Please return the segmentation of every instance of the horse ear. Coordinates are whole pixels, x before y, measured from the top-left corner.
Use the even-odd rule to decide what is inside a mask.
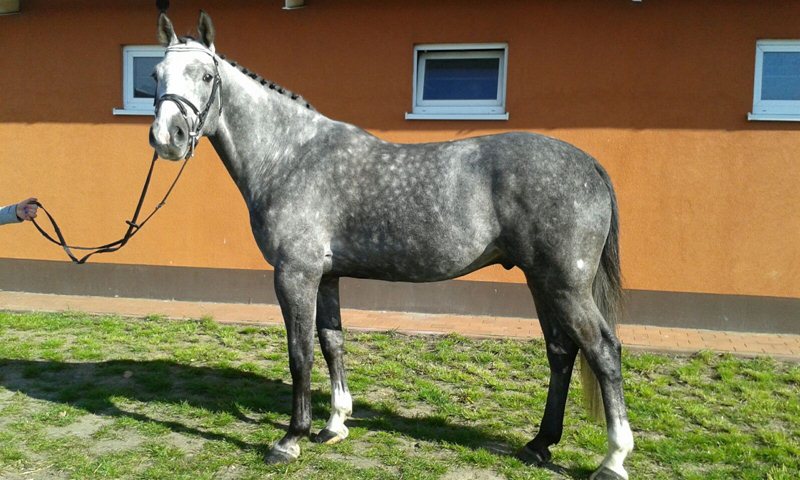
[[[201,10],[200,13],[198,27],[198,32],[202,43],[213,52],[215,49],[214,45],[215,31],[213,24],[209,15]]]
[[[159,16],[158,23],[158,40],[164,47],[177,43],[177,37],[175,33],[173,24],[163,11]]]

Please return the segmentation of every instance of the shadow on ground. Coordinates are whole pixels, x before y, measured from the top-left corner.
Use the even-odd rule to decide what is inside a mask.
[[[120,398],[146,403],[186,404],[215,413],[227,413],[244,422],[269,424],[284,430],[288,425],[270,419],[291,414],[292,388],[290,384],[238,369],[188,365],[164,360],[117,360],[77,363],[50,361],[0,359],[0,385],[11,391],[18,391],[30,397],[70,405],[95,415],[130,418],[162,425],[174,432],[193,435],[210,440],[221,440],[245,449],[266,453],[270,445],[248,443],[223,433],[207,431],[180,422],[153,418],[144,413],[126,410],[118,406]],[[516,449],[504,438],[480,428],[453,424],[438,416],[419,416],[407,417],[364,401],[355,401],[354,416],[348,423],[351,427],[359,427],[372,431],[396,432],[421,441],[446,442],[474,449],[482,448],[499,455],[513,455]],[[316,418],[326,418],[329,414],[329,393],[314,390],[312,394],[312,406]],[[591,472],[580,469],[566,469],[550,463],[544,468],[572,478],[586,478]]]

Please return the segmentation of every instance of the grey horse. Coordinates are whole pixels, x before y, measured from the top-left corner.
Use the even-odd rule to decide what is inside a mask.
[[[201,11],[197,38],[176,36],[171,21],[161,13],[157,33],[167,52],[156,68],[156,116],[150,131],[150,142],[162,158],[176,160],[190,157],[199,138],[207,135],[247,203],[253,235],[266,260],[274,267],[275,289],[286,325],[293,390],[292,418],[286,435],[272,447],[265,460],[271,463],[290,462],[300,455],[299,441],[311,433],[310,379],[315,326],[331,378],[331,417],[314,441],[332,443],[348,437],[345,421],[352,412],[352,401],[346,381],[338,279],[348,277],[414,282],[449,280],[492,264],[521,268],[526,277],[544,333],[551,373],[545,410],[538,434],[516,454],[527,463],[540,465],[550,461],[549,447],[561,439],[566,398],[575,359],[580,350],[596,379],[584,385],[586,390],[598,389],[608,434],[608,452],[592,479],[628,479],[622,463],[634,446],[622,392],[621,349],[613,327],[620,296],[617,205],[609,177],[596,160],[570,144],[530,133],[508,133],[441,143],[397,144],[386,142],[354,126],[325,117],[300,97],[215,53],[215,33],[210,17]]]

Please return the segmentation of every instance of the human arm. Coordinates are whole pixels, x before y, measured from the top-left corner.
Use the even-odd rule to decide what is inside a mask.
[[[38,207],[35,198],[30,198],[21,202],[0,208],[0,225],[11,223],[18,223],[24,220],[31,220],[36,217]]]
[[[21,221],[16,215],[16,204],[6,206],[0,209],[0,225],[12,223],[17,223]]]

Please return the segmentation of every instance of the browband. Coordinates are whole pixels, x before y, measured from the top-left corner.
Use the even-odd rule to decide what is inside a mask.
[[[180,44],[166,47],[165,52],[193,52],[191,51],[201,52],[209,55],[213,57],[218,57],[215,53],[205,48],[201,48],[187,45],[183,44]]]

